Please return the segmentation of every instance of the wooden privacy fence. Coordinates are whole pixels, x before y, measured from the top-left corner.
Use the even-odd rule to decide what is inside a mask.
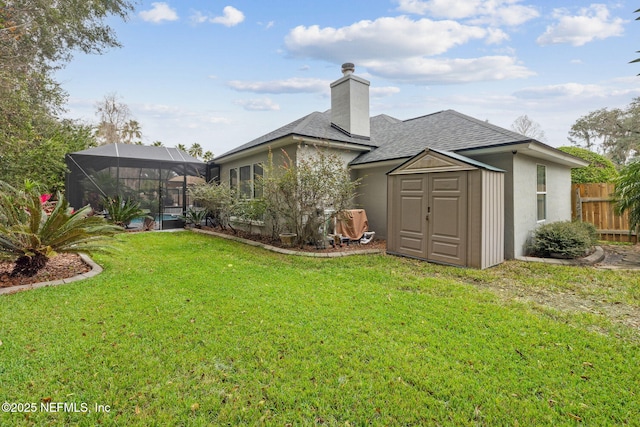
[[[629,224],[627,211],[622,216],[615,213],[612,197],[615,187],[614,183],[592,183],[588,184],[572,184],[572,217],[577,218],[595,225],[599,233],[601,240],[638,243],[638,237],[636,233],[629,234]]]

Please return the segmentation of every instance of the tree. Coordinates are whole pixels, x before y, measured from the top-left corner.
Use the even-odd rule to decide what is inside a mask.
[[[184,144],[177,144],[176,147],[179,150],[185,152],[187,152],[187,148],[186,147]]]
[[[540,125],[536,122],[532,120],[526,115],[522,115],[515,120],[514,121],[511,126],[512,130],[523,135],[539,141],[545,141],[546,139],[545,134]]]
[[[123,139],[122,142],[126,144],[141,144],[140,140],[142,137],[141,127],[139,122],[132,119],[125,123],[122,131],[122,135]]]
[[[125,20],[133,8],[133,2],[126,0],[67,1],[56,2],[54,7],[50,0],[6,0],[0,3],[0,128],[5,137],[27,137],[43,118],[50,118],[62,109],[65,101],[65,94],[53,74],[70,61],[74,52],[101,53],[111,47],[120,46],[112,29],[103,22],[112,14]]]
[[[162,142],[158,140],[156,141],[154,141],[151,145],[151,146],[160,147],[164,147],[164,146],[163,142]]]
[[[624,165],[640,151],[640,98],[635,98],[627,107],[610,109],[604,108],[591,112],[576,121],[569,132],[569,139],[574,145],[583,147],[593,151],[597,151],[609,158],[619,167]]]
[[[64,180],[64,156],[67,152],[86,149],[95,141],[84,126],[58,120],[57,116],[63,109],[67,95],[55,79],[55,72],[67,64],[75,52],[92,53],[102,53],[108,48],[120,46],[113,31],[104,21],[112,15],[125,19],[133,9],[133,2],[129,0],[61,1],[53,3],[49,0],[0,0],[0,177],[17,185],[17,180],[27,176],[37,179],[51,189],[62,188]]]
[[[638,58],[636,59],[629,62],[631,63],[635,63],[640,62],[640,58]],[[638,9],[633,12],[635,13],[640,13],[640,9]],[[636,17],[635,20],[640,20],[640,17]],[[636,51],[636,53],[640,53],[640,51]],[[640,74],[637,75],[640,76]]]
[[[188,149],[188,153],[192,156],[196,158],[200,158],[201,157],[203,153],[203,149],[201,145],[197,143],[193,143],[191,147]]]
[[[640,232],[640,159],[637,159],[623,168],[617,181],[614,193],[614,197],[616,201],[616,210],[619,215],[629,211],[629,217],[630,231]]]
[[[0,144],[0,180],[19,187],[23,182],[25,175],[33,180],[42,183],[47,192],[55,193],[64,189],[66,171],[65,154],[86,149],[96,145],[91,126],[69,120],[50,121],[49,126],[41,129],[41,134],[25,140],[9,139]]]
[[[214,153],[208,150],[204,153],[203,157],[202,157],[205,162],[208,162],[214,159]]]
[[[599,154],[581,147],[566,147],[559,147],[560,150],[589,162],[588,166],[580,168],[575,168],[571,170],[572,182],[577,184],[588,183],[599,183],[614,182],[618,176],[615,166],[611,160]]]
[[[125,104],[119,101],[116,93],[112,93],[104,96],[104,99],[96,104],[96,113],[99,117],[100,121],[97,127],[96,133],[96,137],[100,145],[116,143],[132,143],[133,137],[142,137],[139,123],[131,118],[131,113],[129,107]]]

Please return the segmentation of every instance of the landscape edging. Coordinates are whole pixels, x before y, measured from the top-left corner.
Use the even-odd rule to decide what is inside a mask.
[[[521,261],[534,262],[538,262],[550,264],[561,265],[577,266],[586,265],[593,265],[601,261],[605,258],[605,254],[603,248],[599,246],[595,246],[595,249],[593,253],[586,257],[577,259],[567,259],[545,258],[526,256],[516,257],[517,260]]]
[[[311,257],[322,258],[331,258],[355,255],[385,253],[380,249],[367,249],[344,252],[330,252],[332,253],[321,252],[317,253],[300,251],[282,248],[251,240],[236,236],[232,236],[222,233],[218,233],[214,231],[192,228],[191,231],[203,234],[211,235],[239,242],[253,246],[258,247],[274,252],[287,255],[291,255]]]
[[[92,269],[87,272],[76,275],[68,278],[50,281],[33,283],[24,285],[14,286],[6,288],[0,288],[0,295],[11,294],[22,291],[40,288],[43,287],[60,285],[86,279],[100,274],[103,270],[101,266],[93,261],[88,255],[81,253],[79,255],[85,264],[86,264]]]

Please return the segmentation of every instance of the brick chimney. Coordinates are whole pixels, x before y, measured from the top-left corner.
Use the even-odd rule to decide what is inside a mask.
[[[353,74],[355,70],[354,64],[350,63],[346,63],[342,65],[343,77],[331,83],[331,122],[333,126],[350,135],[355,137],[370,138],[369,95],[369,90],[370,82]]]

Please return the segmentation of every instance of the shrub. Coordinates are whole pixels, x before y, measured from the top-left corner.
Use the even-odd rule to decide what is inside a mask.
[[[536,256],[564,258],[577,258],[585,255],[594,246],[597,241],[598,235],[596,228],[591,224],[584,222],[561,221],[543,225],[535,231],[532,246],[532,251]]]
[[[315,243],[321,239],[319,229],[325,221],[325,211],[339,212],[347,208],[353,203],[360,180],[352,180],[350,171],[337,153],[315,147],[309,147],[309,155],[299,156],[294,162],[283,149],[283,164],[275,166],[271,152],[268,163],[264,166],[265,175],[260,181],[265,202],[264,211],[273,228],[272,233],[274,238],[281,225],[285,227],[285,231],[295,233],[300,245],[310,242]]]
[[[11,276],[34,276],[41,269],[45,267],[50,257],[59,252],[75,253],[105,250],[105,238],[119,232],[120,228],[107,223],[104,218],[89,215],[91,210],[90,206],[86,206],[74,212],[69,206],[68,202],[59,192],[56,197],[58,202],[48,214],[45,210],[38,186],[28,180],[23,191],[0,181],[0,259],[16,262]]]
[[[237,198],[237,192],[226,182],[218,184],[213,182],[195,185],[189,188],[189,194],[193,201],[204,207],[209,214],[214,218],[214,222],[223,229],[230,228],[235,231],[230,224],[231,217],[236,215],[240,208],[241,201]]]

